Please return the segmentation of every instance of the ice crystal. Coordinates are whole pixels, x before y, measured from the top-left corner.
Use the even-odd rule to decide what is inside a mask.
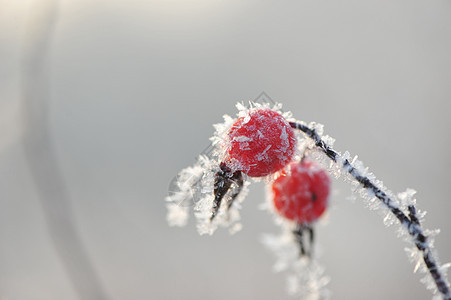
[[[290,229],[290,225],[284,224],[285,222],[279,219],[278,222],[282,229],[281,233],[278,235],[267,234],[262,236],[261,242],[276,255],[276,262],[274,265],[274,272],[287,272],[287,289],[289,294],[304,299],[312,300],[329,299],[330,292],[325,288],[331,279],[325,275],[325,269],[319,263],[315,257],[299,257],[299,249],[297,244]]]
[[[187,207],[183,207],[175,203],[168,203],[167,206],[168,212],[167,216],[167,220],[170,226],[177,226],[182,227],[186,225],[188,220],[189,209]]]

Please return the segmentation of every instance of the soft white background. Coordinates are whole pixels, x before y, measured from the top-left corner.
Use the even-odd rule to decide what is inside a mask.
[[[207,145],[215,123],[222,122],[222,114],[235,114],[236,101],[248,101],[265,91],[299,119],[324,123],[326,132],[337,139],[336,150],[354,153],[393,191],[399,192],[411,187],[418,191],[419,208],[428,211],[426,228],[442,228],[435,245],[443,262],[451,261],[451,200],[449,194],[451,160],[449,154],[451,143],[451,2],[447,0],[380,0],[210,1],[64,0],[59,3],[57,22],[50,55],[51,94],[49,112],[52,138],[68,189],[77,224],[90,256],[111,299],[292,299],[285,294],[285,275],[272,273],[274,256],[258,242],[262,232],[278,232],[269,214],[257,208],[264,200],[264,184],[253,184],[242,211],[244,229],[233,237],[221,229],[212,237],[199,237],[193,226],[181,229],[167,227],[164,200],[169,182],[179,170],[193,163],[196,157]],[[20,61],[33,18],[46,1],[0,0],[0,300],[76,299],[75,293],[51,242],[21,144],[23,128],[21,110]],[[334,299],[427,299],[431,297],[406,259],[403,242],[397,239],[393,230],[385,228],[379,215],[365,207],[359,198],[354,203],[346,198],[350,195],[349,187],[338,180],[334,185],[329,221],[317,228],[317,241],[323,252],[322,261],[332,279],[330,286]]]

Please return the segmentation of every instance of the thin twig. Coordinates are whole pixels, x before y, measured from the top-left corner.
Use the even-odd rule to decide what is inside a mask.
[[[314,141],[316,146],[330,158],[333,162],[342,164],[342,168],[347,172],[366,189],[371,191],[396,217],[399,221],[407,230],[415,245],[423,254],[423,259],[427,268],[444,300],[451,300],[451,293],[450,288],[446,281],[445,277],[439,269],[437,262],[427,242],[428,237],[424,233],[420,223],[416,215],[416,208],[412,205],[409,206],[409,212],[410,218],[404,213],[388,195],[379,188],[367,177],[363,175],[350,163],[348,159],[343,159],[340,154],[330,147],[315,130],[299,122],[290,122],[290,126],[301,131]]]

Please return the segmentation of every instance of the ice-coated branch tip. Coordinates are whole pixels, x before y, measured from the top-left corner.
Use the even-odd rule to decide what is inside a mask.
[[[341,164],[341,168],[349,174],[367,190],[382,202],[407,230],[418,250],[422,252],[423,260],[437,288],[444,300],[451,300],[451,293],[449,284],[446,279],[445,275],[441,272],[437,260],[433,255],[431,247],[428,243],[428,237],[424,233],[417,215],[416,209],[413,203],[408,206],[409,215],[407,216],[396,203],[369,178],[365,175],[347,159],[342,157],[340,153],[336,151],[323,140],[320,134],[317,133],[315,129],[299,122],[289,122],[290,126],[295,129],[302,131],[308,137],[313,140],[316,146],[328,157],[336,164]]]

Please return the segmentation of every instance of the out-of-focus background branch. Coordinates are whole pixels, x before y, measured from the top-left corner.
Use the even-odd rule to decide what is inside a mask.
[[[43,215],[47,225],[49,235],[62,265],[74,289],[76,295],[81,299],[107,299],[106,295],[77,230],[75,220],[72,212],[70,200],[54,148],[52,136],[50,132],[48,116],[50,112],[49,102],[51,85],[48,60],[51,54],[51,46],[58,13],[58,1],[42,1],[33,5],[33,14],[29,20],[24,56],[22,74],[22,83],[23,99],[22,106],[25,126],[23,131],[25,160],[30,169],[30,174],[36,187],[36,194],[42,206]]]
[[[264,1],[103,1],[61,1],[56,11],[46,16],[40,14],[50,2],[35,0],[0,0],[0,243],[0,299],[212,299],[286,299],[284,276],[272,273],[273,256],[258,241],[260,233],[277,231],[269,215],[257,208],[264,200],[263,184],[253,184],[242,211],[244,230],[232,237],[220,230],[212,237],[199,237],[193,225],[182,230],[166,226],[164,197],[171,179],[206,147],[213,130],[211,124],[220,122],[223,113],[235,114],[234,102],[252,100],[264,90],[299,119],[324,123],[326,132],[337,139],[336,149],[357,154],[392,191],[400,192],[409,187],[416,188],[419,208],[428,211],[425,228],[442,228],[435,244],[442,262],[451,261],[451,231],[449,191],[451,161],[449,157],[451,118],[451,5],[449,1],[294,1],[290,2]],[[382,218],[362,205],[360,199],[349,201],[349,186],[336,181],[327,225],[318,227],[318,250],[332,280],[330,286],[334,299],[425,299],[430,298],[403,252],[404,243],[382,224]],[[24,70],[33,77],[34,81],[20,81]],[[43,29],[54,24],[53,33]]]

